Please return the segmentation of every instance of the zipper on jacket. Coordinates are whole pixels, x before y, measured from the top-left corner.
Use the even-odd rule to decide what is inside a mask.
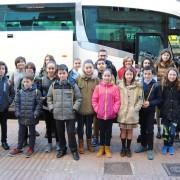
[[[105,96],[105,119],[106,121],[107,114],[106,110],[107,112],[107,87],[106,85]]]

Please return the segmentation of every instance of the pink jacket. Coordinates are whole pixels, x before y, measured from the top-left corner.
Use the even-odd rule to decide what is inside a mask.
[[[116,117],[120,107],[120,94],[118,86],[114,85],[111,83],[107,84],[102,81],[99,85],[96,86],[94,92],[93,91],[92,101],[92,105],[94,109],[94,110],[97,114],[97,118],[100,119],[108,120],[109,119],[113,119]]]

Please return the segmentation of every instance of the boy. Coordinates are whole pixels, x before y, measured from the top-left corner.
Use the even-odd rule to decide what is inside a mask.
[[[78,88],[77,84],[71,85],[67,79],[68,77],[68,69],[66,65],[62,64],[58,66],[58,70],[57,75],[59,79],[60,80],[57,80],[51,85],[47,95],[47,101],[49,110],[54,113],[53,114],[54,118],[56,122],[56,127],[57,133],[59,140],[60,145],[60,149],[57,154],[57,158],[59,158],[63,157],[66,153],[67,147],[66,148],[65,129],[65,124],[67,130],[69,146],[73,156],[74,161],[75,160],[79,160],[79,155],[77,149],[77,145],[75,135],[75,112],[78,111],[81,103],[82,99],[79,88]],[[75,99],[75,102],[72,101]]]
[[[41,94],[39,90],[33,86],[33,82],[34,78],[31,74],[26,74],[23,78],[23,85],[22,89],[17,92],[15,99],[15,115],[18,119],[19,124],[18,141],[18,146],[9,153],[9,156],[13,156],[22,152],[22,150],[24,139],[26,134],[26,130],[28,127],[30,133],[29,138],[29,147],[26,152],[25,154],[27,158],[31,156],[32,155],[34,151],[35,139],[36,136],[35,129],[36,124],[38,124],[38,117],[40,116],[40,112],[42,108],[41,98]]]
[[[143,75],[143,83],[142,81],[143,86],[144,98],[144,102],[139,114],[139,116],[141,124],[141,133],[140,133],[142,138],[141,143],[141,145],[136,148],[135,152],[138,153],[142,152],[147,151],[147,157],[149,160],[153,160],[154,159],[153,146],[154,125],[154,119],[155,111],[155,107],[160,104],[161,97],[161,93],[160,88],[156,81],[153,78],[153,68],[149,66],[148,66],[144,68]]]
[[[0,115],[1,133],[1,139],[2,147],[6,150],[10,149],[9,148],[9,146],[7,142],[7,115],[9,106],[13,101],[15,95],[14,88],[6,76],[8,70],[6,64],[4,62],[0,61]]]

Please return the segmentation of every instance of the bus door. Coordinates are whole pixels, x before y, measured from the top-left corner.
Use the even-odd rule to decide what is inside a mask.
[[[138,33],[136,34],[135,49],[135,58],[136,64],[138,64],[140,65],[144,57],[148,57],[152,59],[154,61],[156,60],[161,50],[165,48],[165,42],[160,34],[156,33]]]

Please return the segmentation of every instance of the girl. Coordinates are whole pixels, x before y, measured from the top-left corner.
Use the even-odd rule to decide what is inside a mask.
[[[121,79],[122,79],[126,68],[128,68],[132,67],[133,71],[134,69],[134,71],[136,75],[136,71],[134,67],[133,66],[134,60],[133,59],[129,57],[125,57],[123,60],[123,67],[118,70],[118,78]]]
[[[55,60],[53,56],[48,54],[47,54],[44,59],[44,63],[43,66],[40,71],[39,76],[39,77],[43,77],[43,76],[46,72],[46,66],[49,61],[51,61],[55,62]]]
[[[49,110],[47,106],[47,95],[50,85],[55,81],[56,77],[56,63],[53,61],[49,61],[46,66],[46,71],[39,84],[40,88],[43,98],[43,108],[45,117],[46,127],[48,143],[46,148],[45,151],[46,152],[50,152],[52,149],[52,127],[55,127],[55,121],[54,121],[52,112],[49,112]],[[56,140],[56,149],[58,152],[59,148],[58,140],[57,137],[56,132],[55,130]]]
[[[94,113],[91,102],[93,91],[95,87],[98,83],[99,82],[98,79],[97,75],[94,70],[94,65],[92,61],[93,60],[85,60],[82,67],[82,75],[77,79],[77,83],[80,89],[82,96],[83,100],[82,101],[77,119],[78,119],[78,129],[77,127],[79,142],[79,153],[82,154],[84,153],[84,143],[83,139],[84,129],[84,124],[86,127],[86,133],[87,143],[87,147],[90,152],[94,152],[94,148],[93,148],[91,143],[92,133],[92,126]]]
[[[163,133],[164,145],[162,148],[162,154],[164,154],[164,155],[168,152],[171,154],[169,155],[174,155],[175,150],[174,149],[173,144],[176,131],[177,124],[180,122],[180,81],[179,77],[178,70],[174,68],[170,68],[167,72],[164,80],[162,84],[162,101],[160,109],[160,113],[162,118],[162,122],[164,126],[163,129]]]
[[[133,156],[132,155],[130,148],[133,132],[133,128],[137,127],[137,126],[139,119],[139,110],[140,110],[143,103],[142,88],[138,82],[135,82],[135,73],[133,69],[131,68],[127,68],[124,73],[123,79],[119,84],[120,89],[121,105],[121,109],[118,114],[118,121],[120,124],[121,133],[120,138],[121,136],[122,146],[121,155],[123,158],[126,154],[129,157]]]
[[[165,49],[160,52],[160,55],[157,61],[154,66],[155,68],[155,70],[157,74],[157,79],[160,84],[163,79],[165,75],[167,70],[171,67],[175,67],[175,65],[173,61],[172,60],[172,55],[170,50],[169,49]],[[159,116],[159,109],[157,109],[156,114],[157,124],[158,130],[157,134],[157,138],[161,138],[161,124]]]
[[[73,85],[76,83],[76,80],[80,74],[79,75],[79,70],[81,67],[81,60],[79,58],[75,58],[77,59],[74,59],[73,65],[73,69],[71,70],[70,71],[68,77],[69,82]]]
[[[112,74],[110,69],[106,69],[103,73],[102,78],[103,78],[100,84],[95,87],[92,98],[92,105],[94,109],[94,110],[97,114],[97,116],[100,132],[100,145],[99,150],[97,154],[98,157],[102,156],[105,153],[108,158],[112,157],[112,154],[110,150],[110,143],[111,139],[112,125],[113,121],[116,117],[119,110],[120,104],[120,99],[119,88],[111,82],[112,78]]]

